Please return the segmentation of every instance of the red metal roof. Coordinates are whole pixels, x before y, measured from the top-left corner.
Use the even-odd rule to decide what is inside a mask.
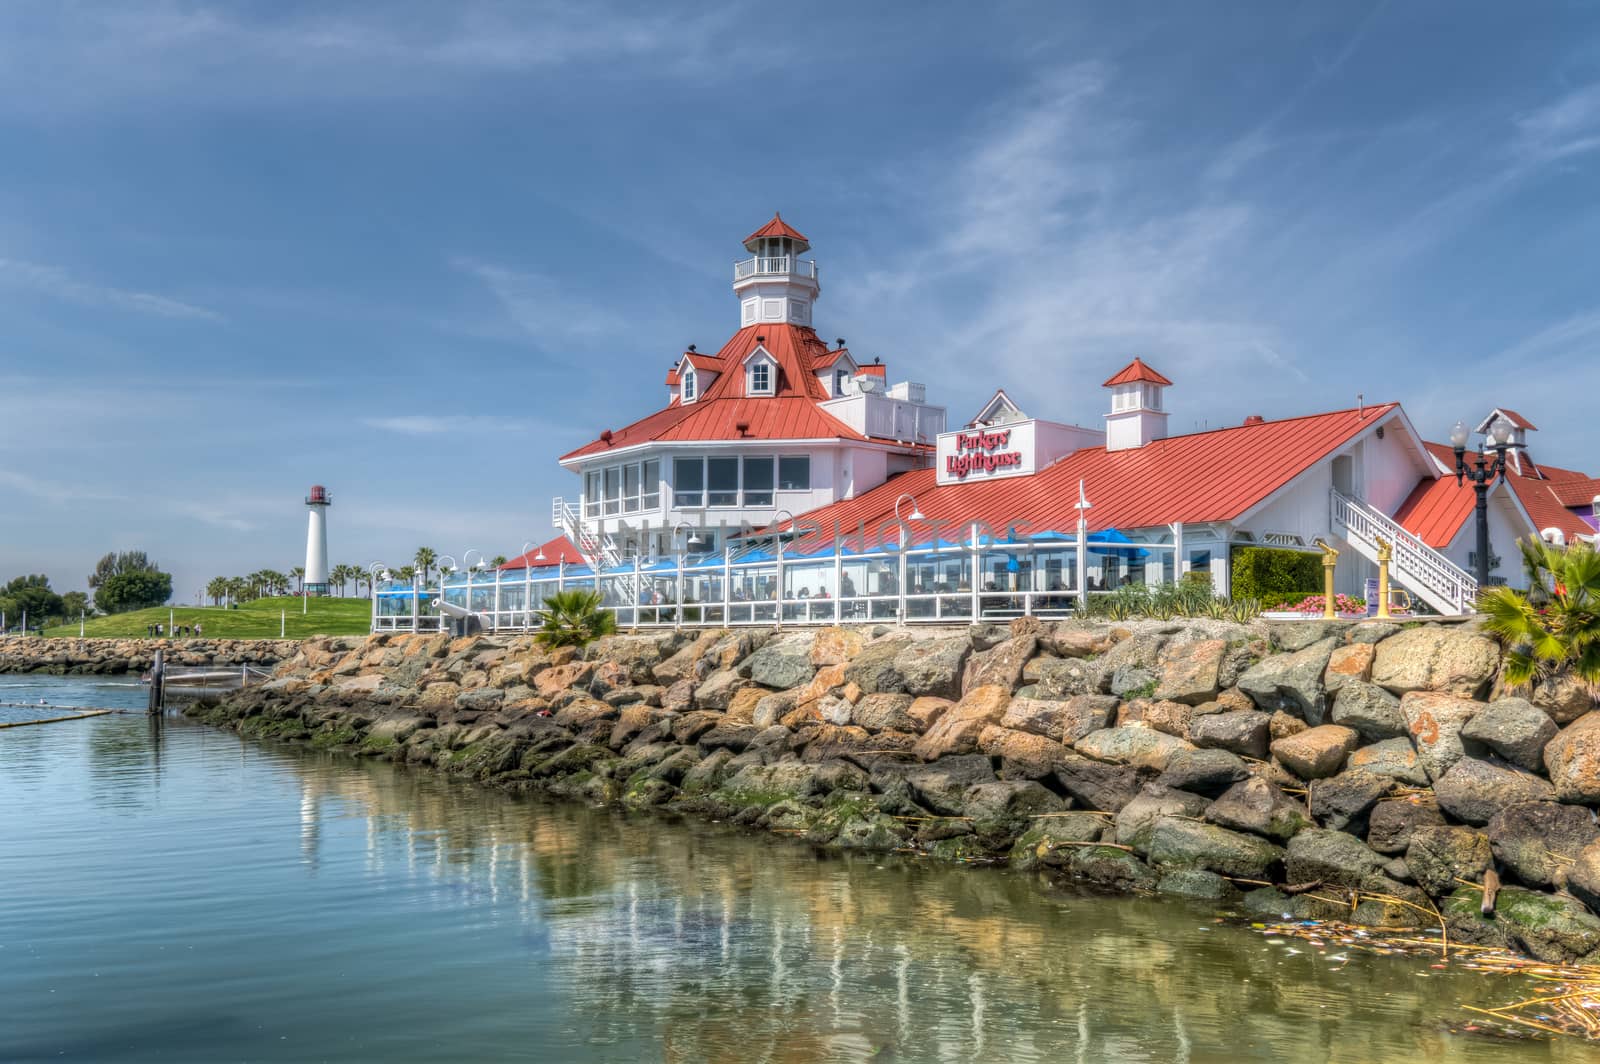
[[[1194,523],[1233,520],[1247,512],[1343,444],[1381,422],[1399,407],[1391,403],[1168,438],[1133,449],[1109,451],[1102,447],[1083,448],[1030,476],[938,486],[934,468],[907,472],[862,495],[801,515],[802,522],[822,525],[826,533],[803,544],[801,549],[831,543],[835,522],[846,537],[863,525],[871,533],[894,521],[894,504],[902,493],[912,493],[921,512],[951,528],[978,521],[997,531],[1014,526],[1020,531],[1072,531],[1077,525],[1078,482],[1081,478],[1092,507],[1088,512],[1089,529],[1130,529],[1179,522]]]
[[[744,239],[745,245],[763,238],[779,238],[786,237],[800,242],[809,245],[806,237],[781,219],[781,213],[775,212],[773,219]]]
[[[562,562],[569,564],[586,564],[576,547],[564,536],[558,536],[538,547],[514,558],[499,567],[500,570],[518,570],[531,567],[552,566]],[[545,556],[543,561],[534,560],[541,552]]]
[[[674,399],[667,407],[612,432],[609,442],[600,438],[561,457],[565,460],[653,441],[674,441],[756,439],[839,439],[864,441],[868,439],[817,405],[831,398],[813,372],[816,359],[829,351],[812,328],[785,324],[765,324],[740,329],[716,355],[687,354],[693,365],[718,374],[709,385],[702,385],[698,400],[684,405]],[[777,364],[777,378],[772,396],[747,396],[743,361],[759,347],[769,353]]]
[[[1537,427],[1519,413],[1508,408],[1498,407],[1496,411],[1518,428],[1537,431]]]
[[[1587,505],[1600,488],[1600,481],[1582,473],[1535,464],[1527,453],[1522,454],[1522,472],[1508,462],[1506,481],[1538,531],[1555,526],[1568,537],[1592,534],[1593,529],[1569,508]],[[1456,484],[1454,451],[1448,444],[1424,443],[1427,449],[1448,471],[1437,480],[1420,482],[1396,514],[1397,521],[1436,549],[1448,545],[1472,515],[1475,504],[1475,491],[1470,483]]]
[[[1166,386],[1170,386],[1174,383],[1136,357],[1131,363],[1105,382],[1103,386],[1108,387],[1130,383],[1145,382]]]
[[[858,375],[871,375],[879,378],[886,379],[887,375],[887,367],[880,363],[875,363],[859,367],[857,371]]]

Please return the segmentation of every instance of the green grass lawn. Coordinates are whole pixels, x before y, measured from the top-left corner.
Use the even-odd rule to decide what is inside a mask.
[[[180,625],[203,625],[203,638],[255,639],[280,637],[280,613],[285,614],[284,632],[289,639],[318,635],[364,635],[370,630],[371,604],[367,598],[311,598],[304,601],[306,612],[302,615],[302,600],[296,597],[262,599],[243,604],[237,610],[218,607],[163,607],[87,619],[84,625],[84,636],[104,638],[144,638],[147,625],[174,623]],[[77,637],[79,625],[75,623],[44,630],[48,637]]]

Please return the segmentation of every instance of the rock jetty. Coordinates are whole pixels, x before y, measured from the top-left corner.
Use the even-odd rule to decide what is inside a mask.
[[[166,664],[181,666],[273,666],[292,657],[301,646],[298,640],[39,638],[0,639],[0,673],[101,674],[141,673],[150,667],[156,649],[163,649]]]
[[[1501,689],[1499,645],[1467,624],[1143,622],[1117,625],[1027,620],[957,629],[722,630],[615,635],[583,649],[544,650],[530,638],[399,635],[307,640],[269,682],[190,713],[248,736],[297,741],[422,766],[518,790],[721,819],[839,849],[912,852],[950,861],[1002,863],[1111,890],[1172,893],[1271,918],[1340,919],[1380,927],[1448,926],[1452,940],[1511,947],[1549,961],[1600,960],[1600,712],[1568,683],[1516,697]],[[1485,916],[1481,883],[1491,867],[1504,885]]]

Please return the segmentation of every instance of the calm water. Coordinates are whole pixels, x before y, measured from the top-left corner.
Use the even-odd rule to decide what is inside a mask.
[[[1434,971],[1425,962],[1354,955],[1343,965],[1308,948],[1296,955],[1181,903],[1043,893],[1023,876],[898,859],[819,858],[806,848],[725,829],[518,799],[379,763],[245,744],[232,735],[172,718],[162,726],[134,714],[0,731],[0,1061],[394,1061],[516,1058],[543,1061],[1407,1061],[1573,1061],[1595,1058],[1583,1046],[1501,1042],[1447,1033],[1462,1003],[1503,1003],[1523,985],[1480,975]],[[138,688],[0,677],[59,703],[139,705]]]

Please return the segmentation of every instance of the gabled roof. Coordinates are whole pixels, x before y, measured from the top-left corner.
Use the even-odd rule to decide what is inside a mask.
[[[798,242],[801,246],[798,250],[803,251],[809,249],[809,243],[806,237],[781,219],[781,213],[775,212],[773,219],[744,239],[746,245],[761,239],[786,237]]]
[[[1423,444],[1444,472],[1438,479],[1419,482],[1395,516],[1404,527],[1433,547],[1447,546],[1471,518],[1475,505],[1475,491],[1470,483],[1456,484],[1454,451],[1448,444],[1430,443]],[[1569,540],[1576,535],[1592,535],[1594,530],[1568,507],[1586,505],[1596,492],[1591,492],[1579,502],[1565,502],[1568,493],[1581,493],[1589,485],[1600,489],[1600,481],[1581,473],[1550,467],[1540,467],[1530,460],[1523,463],[1522,472],[1508,463],[1505,481],[1537,533],[1551,527],[1560,528]]]
[[[999,421],[1006,422],[1018,420],[1025,420],[1026,416],[1005,391],[1001,387],[967,424],[969,428],[984,424],[993,424]]]
[[[501,571],[554,566],[560,563],[581,565],[586,563],[576,547],[564,536],[558,536],[498,567]],[[535,560],[541,552],[544,556],[544,560]]]
[[[854,360],[846,347],[839,347],[831,350],[825,350],[820,354],[814,357],[811,365],[813,370],[819,370],[833,366],[841,359],[847,359],[854,365]]]
[[[735,440],[740,439],[833,439],[865,441],[869,440],[818,405],[832,398],[813,371],[817,359],[830,353],[812,328],[787,324],[763,324],[741,328],[714,356],[697,353],[684,355],[695,367],[716,375],[709,385],[703,385],[695,402],[683,406],[674,399],[667,407],[612,432],[609,439],[600,438],[561,457],[563,461],[655,441]],[[764,349],[778,366],[772,395],[746,396],[746,373],[734,372],[757,347]]]
[[[1104,387],[1108,387],[1139,382],[1145,382],[1170,387],[1174,383],[1136,357],[1130,364],[1104,382]]]
[[[1480,433],[1487,432],[1497,416],[1503,416],[1514,426],[1521,429],[1537,431],[1537,427],[1517,412],[1508,408],[1498,407],[1489,413],[1477,427],[1475,431]]]
[[[1245,515],[1344,444],[1383,423],[1400,408],[1391,403],[1167,438],[1136,448],[1109,452],[1103,447],[1082,448],[1033,475],[978,482],[938,485],[936,469],[907,472],[860,496],[801,515],[802,522],[822,525],[826,532],[807,541],[824,547],[831,539],[835,521],[846,537],[863,524],[871,533],[894,521],[894,505],[902,493],[911,492],[921,512],[951,526],[978,520],[999,531],[1011,526],[1037,531],[1073,531],[1077,523],[1078,484],[1081,478],[1091,504],[1087,519],[1092,530],[1151,527],[1175,522],[1196,523],[1233,521]]]

